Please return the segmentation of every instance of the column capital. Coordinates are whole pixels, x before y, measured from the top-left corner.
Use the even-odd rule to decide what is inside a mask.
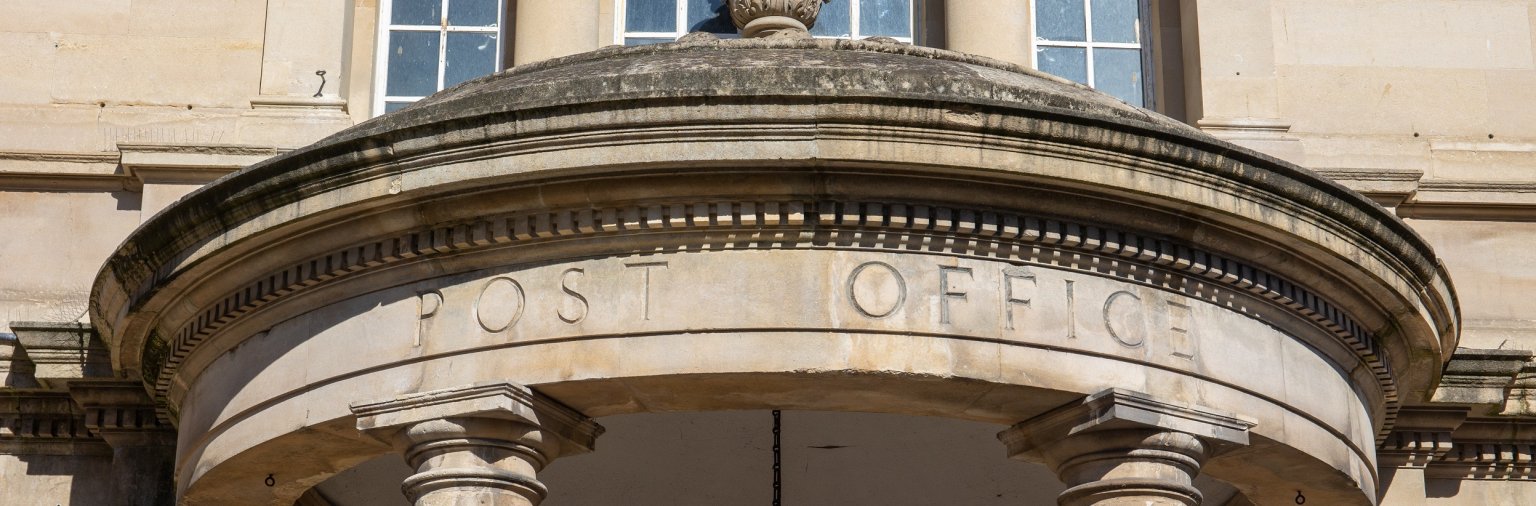
[[[400,396],[386,400],[352,404],[351,409],[357,419],[357,429],[385,440],[411,425],[439,420],[467,418],[501,420],[533,426],[560,437],[560,456],[592,452],[596,438],[605,430],[589,417],[525,386],[509,382],[483,382],[470,385]]]
[[[492,504],[500,506],[537,506],[547,495],[547,488],[537,480],[537,473],[559,456],[589,452],[603,428],[584,415],[525,386],[507,382],[492,382],[406,395],[387,400],[351,405],[359,430],[395,445],[404,455],[406,463],[418,471],[402,482],[402,492],[415,506],[444,506],[464,504]]]
[[[1121,429],[1151,429],[1186,433],[1197,437],[1214,450],[1218,451],[1248,445],[1248,430],[1256,424],[1235,415],[1200,406],[1184,405],[1156,399],[1147,394],[1113,387],[1088,396],[1080,401],[1067,404],[1013,426],[999,433],[998,437],[1008,448],[1009,457],[1014,459],[1039,460],[1034,455],[1042,447],[1073,436],[1098,431]]]
[[[1003,430],[997,437],[1007,445],[1010,458],[1040,462],[1048,465],[1069,488],[1057,498],[1061,506],[1193,506],[1202,503],[1201,493],[1192,483],[1206,460],[1217,453],[1248,443],[1248,430],[1254,423],[1206,408],[1166,402],[1142,393],[1110,388]]]

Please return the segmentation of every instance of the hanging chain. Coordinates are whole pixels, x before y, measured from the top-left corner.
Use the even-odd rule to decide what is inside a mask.
[[[773,443],[772,447],[773,455],[773,495],[772,506],[781,506],[781,448],[780,443],[781,421],[781,412],[778,410],[772,410],[773,422]]]

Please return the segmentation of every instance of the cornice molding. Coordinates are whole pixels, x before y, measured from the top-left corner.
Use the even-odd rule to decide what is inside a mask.
[[[17,390],[0,388],[0,441],[19,440],[42,442],[77,441],[101,441],[90,429],[83,414],[67,392],[42,390]]]
[[[120,154],[113,152],[79,152],[12,150],[0,150],[0,190],[27,191],[121,191],[131,188],[131,179],[120,171],[118,165]]]
[[[205,184],[230,173],[288,151],[266,146],[203,144],[118,143],[116,152],[63,152],[18,150],[0,151],[0,190],[37,191],[139,191],[144,184]]]
[[[27,161],[96,164],[107,163],[115,164],[119,158],[119,153],[109,152],[78,152],[56,151],[8,150],[0,150],[0,160],[9,161]]]
[[[1423,172],[1415,170],[1380,169],[1368,168],[1325,168],[1316,170],[1317,173],[1365,195],[1385,207],[1397,207],[1413,196],[1418,189]]]
[[[334,97],[316,97],[297,95],[262,95],[249,98],[251,109],[260,110],[267,109],[300,111],[315,110],[338,113],[344,111],[348,103],[345,99]]]

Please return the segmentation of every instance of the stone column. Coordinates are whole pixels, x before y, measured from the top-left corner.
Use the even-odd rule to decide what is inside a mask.
[[[514,37],[513,64],[518,65],[595,50],[598,46],[599,34],[600,0],[519,0],[516,4]]]
[[[524,386],[501,381],[402,396],[390,400],[352,405],[358,429],[394,445],[417,472],[404,480],[401,491],[415,506],[438,506],[468,504],[503,506],[536,506],[548,495],[545,486],[537,480],[537,472],[558,456],[589,452],[602,428],[587,417]]]
[[[1192,484],[1205,460],[1219,452],[1248,443],[1249,422],[1204,408],[1162,402],[1144,394],[1111,388],[1011,427],[998,435],[1008,448],[1010,458],[1040,462],[1052,468],[1069,488],[1057,498],[1061,506],[1197,506],[1202,502],[1201,494]]]
[[[945,3],[945,22],[947,49],[989,57],[1027,67],[1031,65],[1030,54],[1030,41],[1033,33],[1028,0],[993,0],[981,1],[951,0]]]

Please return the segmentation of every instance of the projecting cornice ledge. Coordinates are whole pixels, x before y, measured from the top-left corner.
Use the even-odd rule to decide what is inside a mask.
[[[1405,218],[1455,220],[1536,221],[1536,181],[1441,180],[1425,178],[1422,170],[1379,168],[1318,168],[1318,174],[1366,196],[1386,208],[1393,208],[1398,215]]]
[[[0,151],[0,191],[140,191],[145,184],[206,184],[226,175],[287,151],[274,147],[241,145],[120,143],[116,152],[77,152],[16,150]]]
[[[1379,465],[1384,468],[1423,469],[1427,478],[1454,480],[1536,480],[1536,419],[1528,416],[1474,416],[1464,407],[1436,405],[1406,407],[1399,415],[1398,425],[1378,449]]]

